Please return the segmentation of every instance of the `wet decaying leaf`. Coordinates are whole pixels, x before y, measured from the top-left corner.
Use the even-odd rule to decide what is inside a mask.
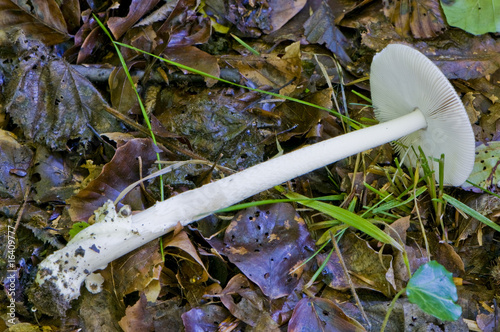
[[[16,124],[20,126],[26,138],[46,145],[53,149],[64,150],[69,139],[80,140],[83,144],[94,135],[88,126],[92,126],[99,132],[112,130],[115,126],[116,121],[108,116],[103,111],[107,104],[95,87],[86,79],[77,72],[65,61],[51,54],[43,45],[36,41],[26,39],[21,31],[14,33],[16,54],[19,58],[14,70],[4,91],[2,108],[10,114]]]
[[[407,253],[407,259],[410,265],[410,269],[412,273],[416,271],[420,266],[428,262],[429,260],[427,252],[425,248],[412,241],[411,245],[405,245],[405,249]],[[394,264],[393,262],[394,271],[395,287],[397,291],[401,290],[405,286],[408,281],[410,277],[406,264],[405,259],[402,254],[397,254],[394,258]]]
[[[280,126],[277,128],[279,133],[278,137],[281,141],[285,141],[294,136],[305,134],[321,120],[328,116],[327,112],[314,107],[294,103],[287,101],[276,107],[275,112],[281,117]],[[316,105],[317,105],[327,108],[333,107],[331,97],[332,91],[329,89],[322,89],[324,90],[309,94],[304,100]]]
[[[274,331],[278,329],[277,323],[273,320],[269,314],[268,300],[257,287],[250,282],[243,274],[238,274],[231,279],[220,295],[220,298],[225,307],[229,310],[231,314],[242,321],[258,330]]]
[[[0,30],[6,30],[16,28],[22,28],[28,37],[39,39],[46,45],[54,45],[63,42],[69,38],[68,30],[66,20],[71,18],[74,14],[67,16],[69,11],[62,12],[57,0],[35,0],[31,1],[13,0],[0,0]],[[79,7],[75,8],[70,8],[71,12],[77,11],[76,15],[79,15]]]
[[[248,36],[257,37],[263,33],[269,33],[280,28],[301,10],[307,2],[306,0],[289,1],[285,0],[277,0],[257,1],[247,2],[239,1],[207,0],[205,5],[209,8],[209,12],[213,13],[215,17],[219,18],[219,24],[225,24],[232,23],[241,35]]]
[[[35,190],[33,197],[36,201],[45,203],[48,202],[62,202],[74,195],[79,188],[80,183],[83,179],[82,174],[85,173],[84,169],[79,167],[80,158],[69,158],[63,153],[55,151],[50,151],[46,146],[38,146],[34,157],[31,171],[31,175],[33,179],[33,187]]]
[[[171,1],[173,2],[168,2],[164,4],[150,13],[146,16],[141,19],[134,27],[141,27],[148,26],[154,23],[162,21],[168,18],[168,17],[176,6],[178,2],[175,2]]]
[[[494,332],[500,324],[500,320],[498,316],[493,313],[489,313],[487,314],[479,314],[476,318],[476,319],[478,326],[481,330],[481,331],[488,332]]]
[[[191,241],[190,241],[186,232],[182,231],[176,234],[175,234],[173,238],[168,240],[164,242],[164,248],[173,247],[177,248],[183,251],[189,255],[206,271],[206,269],[203,263]]]
[[[265,33],[269,33],[275,31],[280,28],[291,19],[304,7],[307,2],[306,0],[289,1],[287,0],[271,0],[267,1],[271,9],[270,14],[269,20],[271,24],[271,31],[264,30]]]
[[[354,234],[350,233],[342,238],[340,245],[342,249],[342,253],[346,266],[350,273],[351,279],[356,288],[365,288],[375,290],[389,296],[394,293],[394,272],[392,266],[392,256],[388,255],[381,255],[370,247],[366,242]],[[341,290],[347,290],[349,286],[348,282],[345,278],[345,274],[340,264],[338,256],[334,253],[326,266],[324,275],[326,283],[331,287]],[[318,257],[321,264],[325,257]]]
[[[25,190],[30,183],[29,176],[26,175],[33,157],[33,153],[30,148],[19,143],[14,135],[4,130],[0,130],[0,198],[12,198],[21,201],[24,195]]]
[[[80,48],[79,53],[78,51],[76,63],[81,64],[91,62],[92,58],[92,55],[98,53],[99,47],[102,47],[106,40],[106,35],[97,27],[92,28],[94,29],[88,31],[84,31],[85,33],[85,39],[79,44]],[[79,30],[81,31],[83,27]],[[77,35],[75,38],[79,36]]]
[[[121,67],[116,67],[111,73],[108,80],[110,95],[111,104],[114,109],[123,114],[136,113],[133,111],[138,111],[138,102],[137,97],[133,89],[123,68]],[[133,62],[128,64],[129,72],[139,62]],[[134,84],[137,84],[139,77],[131,75]]]
[[[289,295],[297,284],[300,277],[299,272],[291,272],[295,266],[309,255],[309,249],[313,244],[303,219],[298,216],[292,206],[288,204],[277,204],[275,205],[254,207],[244,210],[237,214],[227,229],[224,238],[225,247],[224,252],[230,261],[236,265],[245,275],[259,286],[264,294],[274,299]]]
[[[124,306],[118,299],[113,291],[111,282],[105,286],[104,290],[97,294],[92,294],[85,289],[82,295],[81,302],[78,306],[78,310],[80,314],[81,320],[80,325],[84,326],[88,329],[93,331],[100,330],[117,330],[119,327],[118,320],[124,315]]]
[[[125,34],[123,38],[123,42],[132,46],[139,49],[150,52],[154,50],[158,47],[158,42],[162,42],[158,38],[158,36],[152,25],[150,25],[143,27],[135,27],[128,30]],[[121,49],[125,58],[130,58],[134,52],[134,51],[124,48]]]
[[[200,303],[200,301],[207,292],[207,288],[205,284],[210,277],[204,263],[198,253],[191,240],[185,231],[180,231],[171,238],[167,237],[165,238],[163,243],[166,255],[180,259],[177,272],[175,276],[176,280],[182,288],[185,297],[192,307],[197,307]]]
[[[415,272],[419,267],[429,261],[426,249],[414,241],[407,241],[408,237],[407,232],[410,226],[410,216],[406,216],[394,221],[390,226],[386,226],[385,231],[394,238],[399,240],[399,238],[404,245],[407,255],[406,259],[401,251],[396,253],[395,252],[393,266],[396,292],[404,288],[410,277],[406,263],[409,263],[411,273]]]
[[[447,243],[438,243],[433,246],[431,244],[432,252],[432,257],[448,271],[453,274],[454,277],[459,277],[461,278],[465,276],[464,264],[461,258],[456,251],[454,247]]]
[[[187,90],[162,89],[156,107],[155,114],[167,131],[181,135],[187,139],[194,151],[209,160],[216,160],[222,155],[219,164],[233,169],[243,169],[262,161],[264,151],[263,146],[258,143],[263,139],[258,127],[262,124],[253,115],[241,110],[250,103],[238,99],[239,93],[231,89],[214,88],[210,89],[198,89],[193,93]]]
[[[227,63],[232,67],[238,69],[238,72],[247,80],[260,87],[264,87],[268,86],[273,88],[278,89],[292,82],[297,78],[300,77],[300,62],[298,67],[297,65],[297,61],[280,59],[273,55],[269,56],[242,56],[223,56],[222,60]]]
[[[303,298],[295,307],[292,317],[289,322],[288,331],[302,331],[306,330],[317,331],[365,331],[362,325],[355,320],[347,316],[333,301],[327,299],[317,298]]]
[[[209,18],[201,14],[197,9],[199,3],[194,0],[178,0],[175,7],[157,31],[158,36],[171,47],[176,46],[186,46],[204,43],[207,42],[210,37],[211,27]]]
[[[180,46],[176,47],[169,47],[163,52],[163,56],[167,59],[198,70],[216,77],[220,77],[220,70],[219,66],[215,57],[193,46]],[[206,82],[209,87],[214,85],[218,81],[210,78],[205,78]]]
[[[211,304],[195,308],[194,308],[187,312],[182,315],[182,318],[186,331],[215,331],[224,320],[229,316],[229,312],[224,308],[220,306],[216,305],[209,305]]]
[[[408,37],[412,34],[416,38],[430,38],[435,37],[440,34],[445,30],[445,26],[443,16],[438,1],[426,0],[406,0],[396,1],[384,0],[384,13],[391,21],[394,25],[396,30],[401,36]]]
[[[487,34],[474,38],[462,31],[450,30],[444,38],[452,39],[454,45],[449,45],[448,41],[440,41],[435,45],[436,49],[432,52],[424,52],[424,54],[434,61],[449,79],[462,78],[460,79],[468,80],[486,76],[492,74],[500,68],[500,58],[498,55],[500,51],[500,40],[493,38]],[[420,43],[415,45],[417,49],[423,50],[424,44]],[[428,44],[425,48],[430,49]]]
[[[61,11],[66,23],[68,32],[72,34],[80,27],[81,14],[81,8],[79,0],[66,0],[61,3],[60,7]]]
[[[119,298],[123,298],[124,296],[133,292],[138,291],[142,293],[147,291],[147,287],[149,286],[160,278],[162,258],[160,253],[159,242],[153,241],[146,245],[137,249],[113,262],[111,268],[103,273],[105,280],[112,282],[115,295]],[[152,302],[156,301],[156,297],[152,299],[147,299]]]
[[[480,96],[479,96],[477,104],[481,103],[481,108],[482,112],[478,127],[476,127],[480,133],[477,136],[478,140],[482,141],[484,144],[488,144],[488,141],[494,141],[490,143],[495,143],[500,137],[500,103],[496,102],[489,107],[488,103]],[[496,94],[492,95],[492,96],[496,97]]]
[[[500,68],[500,58],[498,54],[500,51],[500,41],[487,34],[472,38],[471,35],[459,30],[451,29],[442,34],[440,38],[427,41],[423,41],[415,40],[412,45],[432,60],[443,72],[448,79],[461,79],[468,80],[481,77],[492,74]],[[367,32],[363,34],[363,44],[378,52],[390,43],[408,43],[406,40],[393,32],[392,27],[388,27],[384,17],[377,17],[376,22],[370,21],[367,26]],[[385,33],[391,33],[390,38],[384,37]]]
[[[348,55],[347,50],[350,46],[348,40],[336,26],[332,10],[328,4],[324,1],[322,1],[320,6],[304,25],[304,33],[309,43],[325,44],[327,48],[333,52],[343,64],[347,64],[351,62],[350,56]]]
[[[114,37],[118,39],[130,28],[146,13],[153,8],[160,0],[132,0],[131,5],[130,3],[129,11],[126,17],[113,17],[109,18],[108,22],[108,26]]]
[[[125,316],[119,321],[119,325],[125,332],[144,331],[183,331],[183,326],[181,316],[185,311],[180,300],[175,298],[163,301],[157,301],[153,303],[149,303],[144,295],[141,295],[139,300],[134,305],[127,308]]]
[[[153,144],[152,139],[133,139],[117,149],[115,155],[111,161],[103,167],[102,173],[85,188],[81,190],[78,194],[67,200],[70,205],[69,212],[73,221],[87,221],[96,209],[103,205],[105,201],[109,199],[114,200],[120,193],[124,189],[132,183],[147,175],[146,172],[156,160],[156,153],[161,151]],[[137,208],[143,208],[143,203],[140,199],[140,195],[132,198],[130,202],[125,198],[123,202],[128,203]],[[140,173],[140,161],[142,164],[143,174]]]
[[[146,309],[147,301],[146,296],[142,295],[139,301],[138,301],[132,306],[127,308],[125,316],[120,320],[119,324],[121,328],[125,331],[147,331],[153,329],[153,317],[150,316]]]
[[[496,70],[493,74],[483,77],[466,81],[463,80],[455,81],[455,85],[462,97],[462,101],[467,111],[475,133],[476,140],[485,144],[490,141],[494,142],[499,140],[500,136],[500,104],[498,96],[500,96],[500,70]]]

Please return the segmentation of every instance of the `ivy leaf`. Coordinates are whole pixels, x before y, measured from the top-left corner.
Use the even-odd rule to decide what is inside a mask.
[[[441,0],[442,7],[449,25],[460,28],[472,34],[479,35],[491,32],[500,32],[500,16],[497,14],[500,10],[500,0]]]
[[[480,187],[495,191],[500,183],[500,142],[488,142],[487,145],[482,144],[476,148],[476,154],[474,167],[468,179],[468,181],[462,185],[463,189],[476,191],[472,185],[467,182],[469,182],[473,183]]]
[[[406,292],[410,302],[418,305],[423,311],[436,317],[444,321],[454,321],[458,319],[462,312],[462,308],[455,303],[458,299],[457,290],[452,277],[452,273],[448,272],[444,267],[435,261],[431,261],[421,266],[414,274],[408,283]]]

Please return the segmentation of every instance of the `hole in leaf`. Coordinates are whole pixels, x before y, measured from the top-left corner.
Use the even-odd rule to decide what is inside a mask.
[[[240,295],[236,294],[237,295],[232,295],[233,300],[235,304],[239,304],[237,303],[241,302],[242,298]]]

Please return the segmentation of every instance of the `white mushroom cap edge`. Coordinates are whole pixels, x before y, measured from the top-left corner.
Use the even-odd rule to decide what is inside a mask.
[[[468,116],[462,103],[450,82],[433,62],[420,52],[408,46],[400,44],[390,44],[375,56],[371,66],[370,81],[373,104],[375,108],[375,115],[380,122],[385,122],[402,116],[413,111],[417,108],[423,113],[427,122],[427,128],[416,131],[398,140],[399,144],[394,144],[395,149],[403,158],[406,167],[413,167],[416,163],[417,156],[412,151],[408,151],[405,146],[418,152],[418,146],[421,146],[428,159],[431,166],[437,173],[438,163],[432,157],[439,159],[441,154],[445,154],[444,173],[444,184],[458,186],[465,182],[473,169],[475,153],[475,140]]]

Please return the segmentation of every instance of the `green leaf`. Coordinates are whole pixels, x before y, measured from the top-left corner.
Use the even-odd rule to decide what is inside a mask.
[[[312,201],[305,196],[295,193],[286,193],[285,196],[290,199],[299,200],[299,203],[303,205],[326,214],[346,224],[359,230],[383,243],[390,244],[398,250],[403,251],[403,247],[394,239],[371,222],[354,213],[333,205],[317,201]]]
[[[476,147],[476,155],[473,169],[468,179],[468,181],[478,185],[480,188],[495,188],[500,181],[500,169],[499,165],[500,155],[500,142],[494,141],[495,142],[490,142],[486,145],[482,144]],[[472,186],[466,182],[461,188],[468,189]]]
[[[70,239],[72,239],[81,231],[86,228],[90,226],[88,223],[84,222],[80,222],[73,224],[73,225],[70,231],[69,230]]]
[[[457,290],[452,277],[452,273],[448,272],[444,267],[435,261],[432,261],[421,266],[414,274],[407,285],[406,292],[410,302],[418,305],[423,311],[436,317],[444,321],[454,321],[458,319],[462,312],[462,308],[455,303],[458,299]]]
[[[460,28],[470,33],[477,35],[484,34],[490,32],[500,32],[500,0],[441,0],[441,5],[449,25]]]
[[[443,198],[444,200],[452,205],[456,208],[459,209],[467,214],[472,217],[480,221],[490,227],[500,232],[500,225],[497,224],[488,218],[484,216],[475,210],[471,208],[465,204],[450,196],[444,193]]]

